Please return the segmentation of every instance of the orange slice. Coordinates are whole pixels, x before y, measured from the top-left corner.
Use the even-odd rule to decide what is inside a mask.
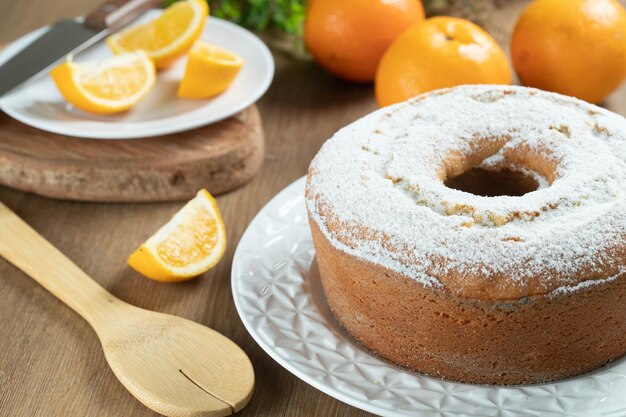
[[[73,63],[70,56],[67,61],[53,69],[50,74],[57,87],[66,100],[75,106],[85,111],[100,114],[109,114],[123,111],[129,109],[146,95],[154,85],[156,80],[154,64],[144,52],[137,52],[118,55],[104,60],[82,63]]]
[[[225,228],[214,198],[205,190],[201,190],[194,199],[190,200],[169,222],[162,227],[133,253],[128,260],[129,265],[143,275],[154,280],[165,282],[175,282],[187,280],[197,276],[207,271],[217,264],[222,257],[226,247],[226,235]]]
[[[108,37],[106,41],[109,46],[115,53],[119,53],[131,51],[144,50],[155,63],[157,68],[164,68],[170,65],[189,50],[202,31],[208,15],[208,6],[205,0],[186,0],[175,3],[169,7],[157,18],[149,22],[128,28]]]
[[[184,75],[178,90],[178,96],[182,98],[199,99],[211,97],[221,93],[227,89],[237,75],[244,63],[243,59],[237,55],[225,49],[200,41],[196,41],[190,51]]]

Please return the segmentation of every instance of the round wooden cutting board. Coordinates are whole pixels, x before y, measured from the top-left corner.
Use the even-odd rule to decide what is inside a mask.
[[[199,189],[206,188],[211,194],[220,194],[238,187],[252,179],[261,166],[264,154],[264,141],[261,121],[257,108],[253,105],[235,116],[214,124],[181,133],[152,138],[128,140],[90,140],[57,135],[29,127],[0,112],[0,184],[53,198],[87,201],[114,202],[141,202],[183,200],[193,197]]]

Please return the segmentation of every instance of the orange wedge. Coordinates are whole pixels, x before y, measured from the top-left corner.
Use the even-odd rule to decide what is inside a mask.
[[[53,69],[50,74],[58,89],[68,102],[85,111],[100,114],[109,114],[127,110],[144,97],[154,85],[156,80],[154,65],[145,53],[140,52],[119,55],[104,60],[84,63],[73,63],[70,57],[67,61]]]
[[[108,37],[106,41],[114,53],[144,50],[155,63],[157,68],[165,68],[182,56],[189,50],[202,31],[208,15],[208,6],[205,0],[187,0],[174,3],[169,7],[157,18],[149,22],[128,28]]]
[[[199,99],[211,97],[221,93],[227,89],[237,75],[244,63],[243,59],[237,55],[227,50],[198,40],[194,44],[189,53],[184,75],[178,90],[178,96],[182,98]]]
[[[222,257],[226,247],[226,235],[225,228],[214,198],[205,190],[201,190],[194,199],[190,200],[169,222],[162,227],[133,253],[128,260],[128,264],[134,269],[148,278],[164,282],[175,282],[187,280],[197,276],[207,271],[217,264]]]

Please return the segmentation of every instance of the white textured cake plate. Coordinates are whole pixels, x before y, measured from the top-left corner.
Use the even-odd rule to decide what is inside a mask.
[[[150,93],[129,111],[115,115],[102,116],[87,113],[68,105],[56,88],[52,80],[47,74],[26,83],[0,99],[0,109],[12,117],[28,125],[57,134],[96,139],[131,139],[176,133],[216,122],[238,113],[258,100],[268,88],[274,76],[274,63],[271,53],[262,41],[250,32],[232,23],[209,16],[200,39],[228,49],[243,57],[245,64],[227,91],[211,99],[203,100],[184,100],[176,97],[177,87],[184,71],[186,58],[181,59],[170,68],[158,72],[156,85]],[[0,64],[22,49],[48,29],[41,28],[18,39],[0,53]],[[100,42],[75,58],[77,62],[100,59],[113,56],[105,42]],[[163,11],[151,9],[137,23],[157,17]]]
[[[485,387],[443,381],[403,370],[376,357],[354,341],[334,320],[324,297],[314,260],[314,254],[304,202],[304,177],[289,186],[268,203],[254,219],[240,241],[233,260],[232,289],[236,307],[246,328],[262,348],[281,365],[301,379],[329,395],[361,409],[385,416],[456,417],[467,416],[488,417],[516,417],[520,416],[561,417],[622,417],[626,416],[626,363],[624,359],[593,373],[557,383],[522,387]]]

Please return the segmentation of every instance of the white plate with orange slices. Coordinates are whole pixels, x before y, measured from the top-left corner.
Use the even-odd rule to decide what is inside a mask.
[[[99,43],[71,59],[71,63],[57,70],[55,78],[64,91],[63,95],[50,75],[43,75],[22,85],[0,99],[0,109],[10,116],[25,124],[57,134],[94,139],[129,139],[159,136],[188,130],[220,121],[241,111],[259,99],[270,86],[274,72],[274,61],[266,45],[252,33],[232,23],[213,17],[204,17],[202,8],[184,10],[181,3],[198,3],[198,0],[177,3],[180,14],[190,20],[184,25],[195,26],[196,34],[191,26],[155,56],[148,54],[156,64],[156,72],[151,68],[147,58],[140,53],[116,55],[140,36],[123,37],[130,31],[162,16],[163,10],[151,10],[126,29],[105,42]],[[131,89],[131,93],[113,91],[113,98],[100,99],[107,88],[84,84],[84,79],[99,79],[90,75],[99,71],[102,79],[114,74],[122,74],[116,84],[125,86],[120,90]],[[45,26],[19,38],[0,53],[0,65],[46,31]],[[228,79],[222,81],[223,86],[209,87],[201,98],[191,96],[208,85],[192,74],[185,76],[187,62],[194,55],[199,56],[192,68],[203,76],[214,81],[221,76]],[[239,70],[234,72],[223,67],[224,55],[229,60],[226,67],[235,59]],[[116,67],[105,74],[103,66]],[[179,87],[184,95],[190,98],[182,98],[178,96]],[[75,86],[77,78],[83,84]],[[88,76],[75,76],[82,72]],[[184,77],[186,85],[180,86]]]

